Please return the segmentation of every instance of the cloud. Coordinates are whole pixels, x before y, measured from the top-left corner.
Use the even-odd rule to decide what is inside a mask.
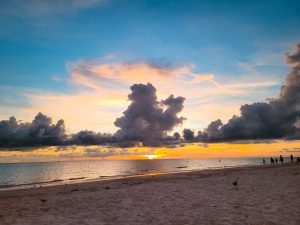
[[[123,62],[116,62],[108,61],[104,58],[99,60],[84,60],[73,63],[69,63],[68,66],[71,75],[70,80],[75,84],[95,90],[101,90],[104,88],[109,88],[113,87],[126,88],[136,83],[143,83],[146,81],[156,86],[168,85],[172,81],[181,80],[187,82],[194,80],[198,82],[212,79],[211,75],[201,74],[194,74],[192,71],[195,65],[191,64],[187,64],[180,62],[164,60],[138,60]]]
[[[130,140],[141,141],[147,144],[153,145],[162,140],[164,136],[176,126],[181,125],[185,118],[176,115],[181,112],[183,108],[183,103],[185,99],[182,97],[175,98],[172,94],[166,99],[159,102],[156,95],[156,88],[152,84],[148,83],[147,85],[141,84],[136,84],[130,87],[132,92],[128,97],[131,102],[127,110],[123,112],[123,116],[115,120],[115,126],[120,128],[115,135],[121,140]]]
[[[11,147],[19,146],[54,145],[104,145],[106,144],[122,146],[133,146],[141,141],[148,145],[155,145],[160,142],[166,136],[168,132],[173,130],[173,128],[181,124],[185,118],[177,116],[183,109],[183,103],[185,99],[182,97],[175,97],[171,95],[164,100],[158,102],[155,87],[149,83],[147,85],[141,84],[136,84],[131,87],[132,92],[128,97],[131,103],[122,117],[116,119],[115,124],[120,129],[113,135],[106,133],[97,133],[92,131],[84,130],[67,137],[65,130],[65,125],[63,120],[58,120],[57,124],[52,124],[52,119],[39,112],[31,123],[18,123],[16,118],[12,117],[8,120],[0,121],[0,145]]]
[[[300,45],[296,45],[294,54],[286,54],[286,62],[292,66],[292,67],[286,78],[285,84],[281,89],[280,94],[278,98],[272,99],[268,102],[260,102],[242,105],[240,109],[241,116],[233,116],[226,125],[222,125],[221,121],[216,121],[210,124],[208,128],[204,130],[201,139],[208,140],[227,140],[250,139],[286,138],[299,138],[300,129],[295,125],[300,118]],[[217,122],[218,126],[214,126],[214,129],[210,129],[212,124]]]
[[[59,145],[64,143],[66,139],[64,120],[59,120],[56,124],[52,124],[52,119],[39,112],[31,123],[19,123],[15,117],[10,117],[9,120],[4,120],[0,121],[0,146],[25,146],[48,145]]]
[[[242,104],[249,96],[257,95],[259,90],[268,87],[273,86],[275,81],[260,81],[247,80],[247,82],[237,83],[220,82],[216,75],[209,73],[199,73],[194,65],[190,63],[164,59],[150,59],[125,61],[117,59],[115,55],[94,60],[81,60],[67,63],[67,67],[69,72],[69,76],[60,82],[66,82],[68,88],[64,91],[59,91],[31,90],[16,88],[13,90],[9,90],[9,95],[3,93],[0,98],[0,102],[9,100],[14,93],[20,93],[23,100],[18,96],[15,105],[24,105],[24,101],[29,104],[23,106],[17,111],[11,107],[6,107],[4,111],[0,109],[1,114],[9,116],[13,114],[26,120],[29,119],[38,112],[42,112],[53,117],[54,121],[63,118],[71,132],[77,132],[81,130],[87,129],[104,132],[115,132],[114,119],[118,116],[120,111],[124,111],[128,103],[126,99],[128,88],[136,83],[145,83],[149,82],[157,88],[157,97],[163,100],[169,96],[169,89],[174,90],[177,94],[186,98],[185,105],[185,112],[188,116],[189,120],[185,122],[188,126],[203,126],[212,120],[217,119],[220,111],[222,115],[221,120],[228,120],[232,114],[238,113],[238,105]],[[203,110],[206,108],[211,110]]]
[[[70,142],[71,144],[80,145],[100,145],[107,144],[115,142],[114,138],[111,134],[103,133],[97,133],[92,131],[84,130],[86,131],[81,131],[71,136]]]
[[[222,121],[219,119],[217,120],[216,120],[210,123],[204,131],[203,134],[205,137],[211,140],[218,139],[220,135],[220,129],[223,125]]]
[[[84,60],[68,63],[68,67],[70,74],[70,82],[77,87],[83,92],[94,92],[101,96],[107,93],[125,93],[130,86],[136,83],[150,83],[157,88],[157,94],[159,98],[167,98],[169,94],[170,89],[174,90],[178,95],[186,97],[185,110],[189,117],[188,124],[195,124],[200,116],[204,122],[210,121],[212,114],[201,109],[212,106],[218,111],[224,111],[224,106],[228,112],[221,118],[228,120],[232,114],[238,112],[238,107],[242,102],[242,97],[246,98],[253,93],[257,94],[257,91],[263,88],[278,85],[278,81],[267,81],[259,80],[259,82],[251,80],[251,79],[241,83],[236,82],[232,83],[219,82],[213,73],[198,73],[195,66],[190,63],[181,62],[164,59],[150,59],[142,60],[120,61],[113,56],[112,57],[93,60]],[[232,105],[229,107],[224,105],[226,103]],[[225,103],[221,106],[218,104],[221,102]],[[210,102],[210,106],[206,105]],[[219,118],[215,116],[213,119]]]
[[[107,150],[97,149],[91,149],[87,148],[85,151],[84,157],[105,157],[117,155],[130,155],[130,153],[127,148],[119,150],[113,149],[111,148]]]
[[[282,148],[280,152],[281,152],[285,153],[283,152],[289,153],[289,152],[293,153],[293,152],[297,153],[300,152],[300,148]]]
[[[14,115],[25,120],[31,119],[39,111],[51,116],[55,121],[62,117],[72,133],[87,129],[101,132],[115,133],[114,119],[127,108],[128,102],[126,98],[129,87],[136,83],[150,83],[157,88],[157,95],[159,99],[168,98],[170,89],[179,96],[185,96],[185,114],[189,116],[185,124],[191,128],[203,128],[212,120],[221,119],[226,122],[234,114],[239,114],[239,105],[249,101],[249,97],[259,100],[266,95],[262,91],[279,84],[274,80],[266,80],[251,77],[241,82],[236,82],[236,77],[231,77],[232,81],[224,81],[222,77],[212,73],[200,73],[194,64],[175,60],[161,59],[123,60],[111,55],[100,59],[90,60],[82,60],[66,63],[69,75],[60,82],[66,85],[66,89],[58,91],[40,90],[30,90],[18,87],[5,91],[0,88],[0,102],[6,105],[0,109],[0,114],[7,117]]]
[[[0,12],[5,15],[20,17],[32,18],[44,16],[63,15],[67,13],[71,13],[90,8],[97,5],[104,0],[62,0],[54,2],[50,0],[25,0],[27,1],[19,0],[3,0],[0,4]]]
[[[241,94],[245,92],[244,87],[256,89],[259,87],[265,87],[277,85],[278,81],[263,81],[257,82],[249,81],[242,83],[224,83],[222,84],[216,80],[215,75],[211,73],[199,73],[195,72],[195,65],[190,63],[160,59],[135,60],[131,61],[114,61],[110,58],[108,59],[105,58],[97,60],[82,60],[68,64],[68,68],[70,72],[70,80],[73,84],[90,89],[91,90],[102,91],[106,89],[116,88],[123,89],[136,83],[141,83],[148,82],[159,88],[160,92],[164,92],[171,87],[185,94],[194,98],[199,91],[209,95],[217,95],[221,93],[229,95]],[[206,86],[201,86],[201,91],[198,86],[203,84]],[[189,90],[185,89],[189,86]]]
[[[129,155],[132,154],[128,149],[117,149],[113,148],[97,147],[91,147],[89,148],[85,148],[80,151],[77,149],[76,149],[69,151],[64,152],[64,151],[61,152],[57,155],[56,156],[60,158],[103,158],[111,156]]]
[[[194,140],[195,136],[194,137],[194,132],[190,129],[184,129],[183,132],[183,136],[186,141],[190,141]]]
[[[52,80],[57,82],[62,81],[62,78],[59,76],[52,76],[51,78]]]

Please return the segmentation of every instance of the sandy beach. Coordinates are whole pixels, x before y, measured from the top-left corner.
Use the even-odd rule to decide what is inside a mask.
[[[264,224],[268,225],[279,224],[287,225],[289,224],[300,225],[300,163],[272,166],[255,166],[172,174],[143,176],[116,180],[94,182],[48,187],[24,190],[0,191],[0,224],[11,225],[15,224],[22,225],[31,224],[48,225],[65,224],[69,225],[124,224],[132,225],[137,224],[141,225],[145,224],[176,225],[191,224],[195,225],[202,224],[233,224],[250,225]],[[233,181],[237,181],[237,186],[233,185]]]

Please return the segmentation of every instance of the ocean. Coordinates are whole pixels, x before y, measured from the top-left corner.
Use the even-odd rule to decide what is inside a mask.
[[[96,180],[114,179],[124,177],[140,175],[177,172],[191,171],[209,169],[216,169],[249,165],[258,165],[262,164],[262,158],[224,158],[220,159],[213,158],[205,159],[166,159],[144,160],[108,160],[86,161],[74,161],[52,162],[17,163],[4,163],[0,164],[0,190],[7,189],[23,188],[44,186]]]

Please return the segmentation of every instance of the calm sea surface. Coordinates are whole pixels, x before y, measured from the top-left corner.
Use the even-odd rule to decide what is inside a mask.
[[[112,179],[129,176],[154,173],[162,173],[201,170],[205,169],[231,167],[247,165],[258,165],[262,163],[260,158],[228,158],[224,159],[199,159],[170,159],[148,160],[110,160],[88,161],[77,161],[37,163],[0,164],[0,188],[20,188],[44,185],[60,184],[97,179],[97,180]]]

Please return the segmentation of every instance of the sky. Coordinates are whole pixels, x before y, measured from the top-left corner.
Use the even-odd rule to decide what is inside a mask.
[[[49,0],[27,0],[25,5],[23,0],[1,0],[0,5],[0,121],[14,115],[18,120],[31,121],[37,113],[41,112],[57,120],[64,119],[68,133],[72,133],[86,129],[101,132],[114,132],[118,129],[114,124],[115,119],[121,116],[129,104],[127,97],[133,84],[150,82],[156,87],[159,100],[164,99],[170,95],[186,97],[181,115],[187,118],[176,130],[180,130],[186,127],[196,130],[204,129],[211,121],[221,118],[225,122],[235,114],[239,115],[239,109],[242,104],[264,101],[265,99],[277,97],[290,67],[285,64],[284,56],[300,41],[300,32],[298,28],[300,19],[300,2],[295,0],[275,1],[195,1],[93,0],[62,0],[55,4]]]
[[[280,154],[284,157],[288,157],[292,154],[295,156],[299,156],[300,149],[299,146],[299,141],[291,141],[273,140],[268,142],[264,141],[254,143],[248,142],[216,143],[205,144],[199,143],[194,143],[173,147],[163,146],[154,148],[144,147],[116,148],[105,146],[62,146],[40,147],[21,149],[12,149],[8,151],[0,151],[0,163],[41,162],[73,161],[80,160],[136,160],[157,159],[198,158],[247,158],[251,157],[266,158],[273,157],[277,158]]]

